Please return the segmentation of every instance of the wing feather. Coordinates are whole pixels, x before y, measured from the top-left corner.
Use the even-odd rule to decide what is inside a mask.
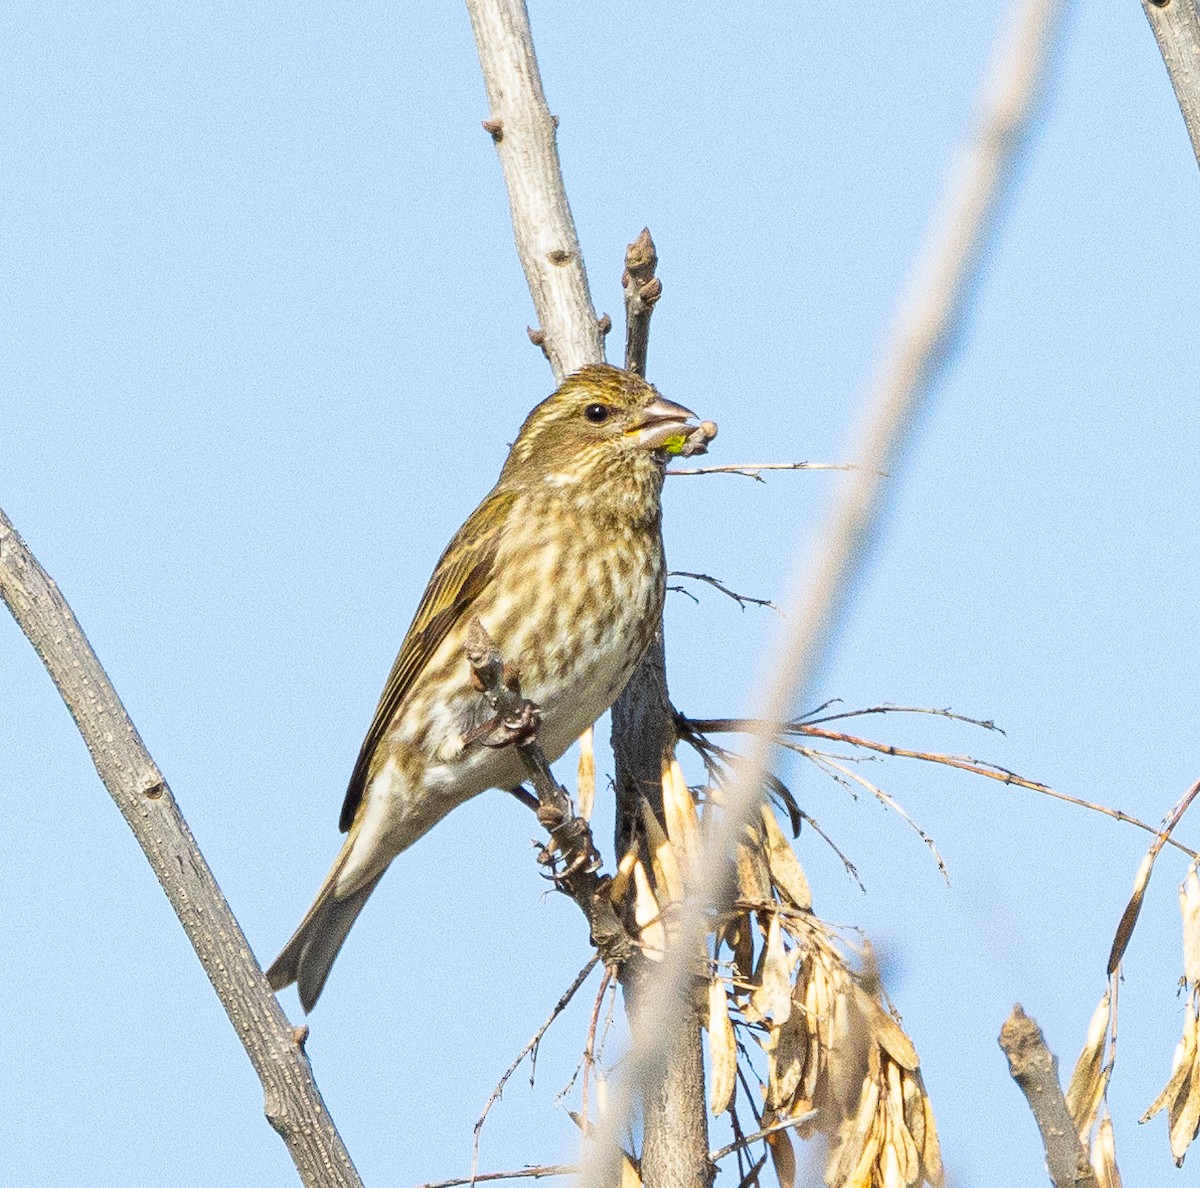
[[[459,621],[489,581],[509,511],[517,493],[499,489],[492,492],[460,528],[439,561],[395,661],[357,759],[342,808],[339,825],[343,833],[349,830],[363,798],[375,752],[414,684],[455,623]]]

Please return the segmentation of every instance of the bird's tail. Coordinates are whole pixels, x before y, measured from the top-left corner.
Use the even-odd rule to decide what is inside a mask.
[[[268,983],[277,991],[296,982],[302,1007],[306,1013],[310,1012],[318,999],[334,961],[350,929],[382,875],[382,871],[360,887],[340,899],[335,896],[336,881],[348,857],[354,837],[352,833],[325,879],[310,909],[292,937],[267,972]]]

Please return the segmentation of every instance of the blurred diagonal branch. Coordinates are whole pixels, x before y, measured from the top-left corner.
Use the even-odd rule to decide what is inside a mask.
[[[1152,29],[1168,72],[1177,101],[1183,115],[1196,159],[1200,164],[1200,13],[1194,0],[1142,0],[1142,6]]]
[[[354,1188],[362,1183],[317,1089],[299,1034],[293,1032],[168,788],[65,599],[0,510],[0,595],[40,656],[82,734],[99,775],[130,826],[181,923],[263,1085],[267,1118],[285,1141],[303,1183],[314,1188]]]
[[[958,330],[1002,194],[1018,160],[1021,142],[1039,95],[1054,31],[1063,6],[1059,0],[1023,0],[984,90],[977,126],[952,174],[944,204],[913,275],[867,404],[855,470],[821,533],[816,563],[804,566],[808,578],[793,601],[789,631],[771,652],[776,663],[765,681],[760,719],[781,721],[821,668],[832,633],[841,619],[883,513],[882,474],[893,472],[923,398],[928,394]],[[759,808],[763,779],[776,739],[769,729],[755,734],[726,794],[725,813],[706,816],[700,877],[680,919],[674,938],[647,997],[644,1042],[635,1045],[585,1165],[582,1183],[588,1188],[614,1183],[620,1154],[619,1136],[627,1124],[631,1106],[680,1035],[673,1023],[689,991],[689,956],[704,939],[711,909],[724,907],[731,892],[728,868],[735,841]]]

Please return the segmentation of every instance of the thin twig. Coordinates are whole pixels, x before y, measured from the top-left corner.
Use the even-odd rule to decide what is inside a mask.
[[[1001,766],[962,756],[908,749],[842,732],[827,730],[807,722],[788,722],[770,725],[781,734],[797,734],[845,744],[889,756],[939,764],[995,780],[1006,785],[1023,788],[1108,817],[1158,836],[1159,828],[1121,810],[1059,791],[1043,783],[1023,777]],[[699,737],[709,733],[752,733],[763,725],[759,719],[687,719],[689,726]],[[1162,844],[1171,846],[1194,860],[1200,857],[1197,852],[1168,834]],[[809,750],[784,738],[780,745],[802,754]],[[987,727],[988,722],[975,723]],[[732,752],[723,752],[730,759]]]
[[[507,1082],[525,1058],[536,1050],[540,1042],[550,1027],[567,1006],[600,960],[598,954],[594,954],[580,971],[570,986],[563,994],[548,1017],[506,1070],[488,1098],[474,1127],[471,1173],[474,1181],[477,1168],[481,1130],[492,1107],[501,1096]]]
[[[484,1173],[472,1176],[425,1183],[418,1188],[457,1188],[475,1183],[512,1179],[568,1176],[575,1175],[579,1170],[578,1166],[561,1164],[532,1166],[516,1170]]]
[[[1001,767],[965,757],[906,749],[839,732],[801,727],[800,733],[867,749],[886,755],[940,764],[995,780],[1007,785],[1024,788],[1055,799],[1101,814],[1151,833],[1159,833],[1155,827],[1121,810],[1058,791],[1040,782],[1028,779]],[[1197,858],[1197,852],[1169,837],[1166,842],[1192,858]]]
[[[743,1177],[739,1183],[739,1188],[756,1188],[759,1184],[759,1175],[766,1163],[769,1156],[769,1151],[763,1154],[753,1165]]]
[[[759,482],[766,482],[761,476],[762,471],[830,470],[850,471],[860,469],[856,464],[848,463],[843,464],[804,462],[778,462],[757,464],[733,464],[710,466],[696,468],[668,469],[665,473],[669,476],[701,475],[710,474],[733,474],[749,477]]]
[[[79,728],[101,779],[127,821],[170,902],[264,1087],[266,1117],[285,1141],[304,1185],[361,1187],[361,1181],[317,1089],[306,1055],[282,1010],[191,833],[164,778],[144,744],[64,597],[36,560],[5,515],[0,510],[0,595],[40,656]]]
[[[861,467],[844,487],[823,533],[816,562],[805,561],[802,594],[792,601],[785,635],[771,651],[771,672],[761,683],[763,708],[757,716],[770,722],[783,719],[818,671],[864,562],[882,510],[881,473],[892,473],[922,400],[947,357],[950,344],[962,326],[968,294],[1038,94],[1062,0],[1022,0],[1015,36],[1007,36],[993,75],[987,79],[980,121],[960,165],[954,170],[946,205],[915,274],[875,385],[856,459]],[[768,767],[775,740],[770,733],[752,736],[752,744],[728,789],[723,813],[706,816],[696,879],[665,956],[645,997],[642,1037],[627,1056],[625,1071],[600,1126],[600,1139],[586,1155],[582,1188],[601,1188],[616,1181],[620,1139],[634,1103],[659,1068],[675,1035],[671,1023],[690,994],[690,957],[704,942],[711,910],[729,898],[728,857],[746,824],[756,815],[762,795],[761,773]]]
[[[1006,732],[991,719],[978,719],[955,712],[947,708],[890,705],[886,704],[841,712],[815,717],[834,702],[830,701],[799,719],[805,725],[819,725],[834,721],[863,716],[893,714],[919,714],[942,717],[954,721],[976,726],[1005,736]]]
[[[719,580],[709,575],[685,571],[677,571],[671,570],[667,576],[683,577],[708,584],[736,602],[743,610],[747,604],[771,609],[780,614],[780,607],[770,601],[740,594],[726,586]],[[672,588],[683,590],[682,586]]]
[[[820,767],[827,770],[831,768],[871,793],[881,804],[894,810],[918,835],[932,853],[944,879],[949,883],[948,871],[934,841],[903,808],[891,795],[830,756],[804,748],[800,753]]]
[[[606,968],[593,1005],[581,1065],[582,1075],[580,1113],[586,1125],[588,1118],[589,1080],[591,1070],[597,1059],[596,1036],[600,1013],[606,992],[612,977],[612,971]]]
[[[756,1141],[760,1141],[775,1133],[793,1128],[811,1120],[817,1116],[817,1110],[812,1110],[805,1113],[780,1121],[753,1134],[745,1136],[711,1153],[710,1158],[715,1163],[736,1150],[743,1149]]]

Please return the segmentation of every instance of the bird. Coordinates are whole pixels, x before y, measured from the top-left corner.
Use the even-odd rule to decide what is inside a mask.
[[[457,806],[490,788],[517,788],[526,770],[513,747],[491,748],[469,738],[494,712],[463,655],[468,629],[477,618],[508,665],[516,665],[523,695],[541,708],[537,739],[548,762],[556,760],[619,696],[661,622],[666,573],[661,528],[661,494],[667,457],[704,452],[717,427],[667,399],[635,372],[595,363],[572,373],[528,415],[510,449],[497,483],[448,543],[438,562],[395,660],[351,775],[339,822],[344,842],[309,911],[266,975],[275,991],[296,983],[304,1013],[312,1011],[346,935],[390,863]]]

